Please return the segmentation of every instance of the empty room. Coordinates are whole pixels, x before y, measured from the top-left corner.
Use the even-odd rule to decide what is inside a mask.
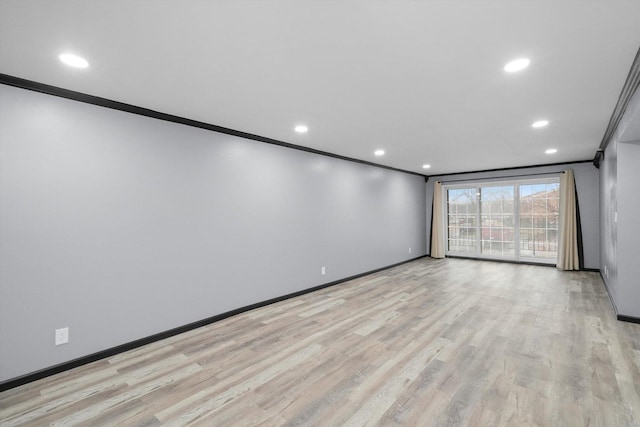
[[[89,426],[640,426],[640,103],[640,0],[353,1],[287,0],[0,0],[0,426],[84,425]]]

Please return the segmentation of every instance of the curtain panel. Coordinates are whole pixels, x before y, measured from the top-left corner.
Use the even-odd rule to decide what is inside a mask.
[[[433,258],[445,258],[444,232],[443,221],[442,215],[443,211],[443,191],[441,182],[436,181],[434,184],[433,195],[433,204],[431,236],[431,247],[430,256]]]
[[[563,270],[579,270],[578,230],[577,205],[575,182],[573,171],[572,169],[564,171],[560,178],[560,202],[559,233],[558,251],[557,268]]]

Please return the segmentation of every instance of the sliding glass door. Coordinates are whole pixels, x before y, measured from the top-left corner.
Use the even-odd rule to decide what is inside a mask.
[[[515,187],[512,185],[505,185],[501,186],[493,186],[479,187],[478,192],[480,196],[479,204],[480,208],[480,253],[494,257],[505,257],[512,258],[515,253],[515,235],[514,231],[515,221],[514,198]]]
[[[559,207],[559,178],[540,180],[527,180],[503,183],[481,183],[470,185],[445,185],[446,202],[445,206],[447,240],[446,253],[450,255],[468,256],[482,258],[549,263],[555,264],[557,255],[557,243]]]
[[[533,184],[520,184],[519,189],[519,198],[520,202],[519,217],[520,257],[538,260],[547,260],[556,263],[558,244],[559,202],[559,181]]]
[[[447,216],[448,238],[447,251],[454,253],[466,254],[475,253],[477,249],[478,210],[476,193],[478,191],[474,188],[458,188],[447,190]]]

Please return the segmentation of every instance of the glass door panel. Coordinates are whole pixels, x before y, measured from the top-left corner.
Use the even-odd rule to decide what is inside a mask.
[[[557,258],[559,210],[559,182],[548,182],[547,183],[525,184],[520,184],[520,207],[519,222],[520,244],[520,257],[525,258],[532,258],[540,261],[549,260],[553,261]]]
[[[447,250],[456,253],[470,253],[475,254],[477,245],[477,200],[475,188],[447,189],[447,249]]]
[[[514,205],[515,185],[507,185],[505,186],[488,186],[480,188],[480,207],[481,211],[480,220],[481,224],[480,243],[480,253],[487,255],[512,258],[515,254],[514,229],[514,224],[515,214]]]

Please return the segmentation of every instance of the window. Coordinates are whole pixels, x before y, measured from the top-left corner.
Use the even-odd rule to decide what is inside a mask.
[[[554,183],[526,184],[520,185],[519,201],[520,199],[519,222],[520,246],[520,256],[526,258],[549,259],[555,262],[557,256],[558,240],[559,206],[559,182]]]
[[[475,252],[477,236],[477,203],[476,190],[472,188],[470,189],[452,189],[447,191],[448,227],[448,244],[447,246],[449,251],[466,253],[469,252]]]
[[[553,178],[508,182],[499,182],[459,185],[445,185],[446,197],[445,209],[447,234],[446,254],[521,261],[531,261],[555,264],[557,255],[559,206],[559,178]]]

